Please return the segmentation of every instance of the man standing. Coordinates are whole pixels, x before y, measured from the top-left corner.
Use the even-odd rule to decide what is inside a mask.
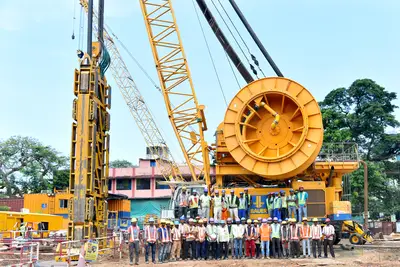
[[[206,250],[207,246],[206,235],[206,229],[203,223],[204,223],[202,219],[200,219],[198,223],[199,223],[197,227],[197,238],[196,255],[198,260],[204,259],[205,261],[206,259]]]
[[[165,261],[167,253],[168,247],[169,241],[170,243],[170,238],[167,227],[166,226],[166,222],[163,218],[161,221],[161,225],[158,230],[158,235],[159,249],[158,253],[159,253],[158,257],[159,263],[163,263]]]
[[[245,188],[244,191],[244,197],[246,200],[246,218],[250,218],[250,211],[252,203],[252,198],[248,191],[248,188]]]
[[[173,239],[172,254],[171,252],[172,258],[170,259],[174,261],[176,260],[180,260],[180,255],[182,243],[181,242],[181,232],[179,229],[179,223],[180,222],[176,221],[174,223],[175,227],[171,230],[172,241]]]
[[[318,223],[318,219],[316,218],[313,219],[313,224],[311,227],[312,246],[313,257],[316,258],[316,256],[317,258],[316,251],[318,247],[318,258],[322,257],[321,256],[321,245],[322,231],[321,227]]]
[[[196,238],[196,230],[194,225],[194,221],[191,217],[189,220],[189,225],[188,230],[186,234],[186,240],[184,250],[183,259],[187,261],[188,257],[189,247],[191,250],[191,260],[193,260],[196,254],[195,240]]]
[[[306,192],[304,192],[304,187],[300,185],[299,190],[297,197],[299,207],[298,210],[298,221],[300,222],[302,217],[307,217],[307,207],[308,193]]]
[[[297,206],[296,201],[296,196],[293,189],[290,189],[290,194],[287,198],[288,206],[288,218],[297,218],[296,213]]]
[[[275,192],[274,195],[275,196],[274,201],[274,217],[278,218],[279,220],[281,217],[280,211],[281,209],[281,200],[280,196],[278,192]]]
[[[230,192],[230,196],[228,198],[228,203],[230,215],[234,220],[238,220],[239,219],[238,212],[239,200],[235,194],[233,188]]]
[[[281,198],[281,219],[284,220],[287,218],[288,218],[288,214],[287,197],[285,195],[285,191],[281,190],[280,192]]]
[[[238,216],[241,218],[245,218],[246,216],[246,212],[247,208],[246,199],[244,197],[244,193],[242,192],[240,192],[239,202],[238,207],[239,205]]]
[[[246,231],[245,229],[246,248],[246,257],[250,259],[255,257],[255,239],[254,241],[255,230],[253,226],[250,224],[252,223],[251,219],[248,219],[247,222]]]
[[[269,194],[268,192],[268,196],[266,202],[268,213],[270,218],[273,218],[273,211],[274,207],[273,194],[271,191]]]
[[[139,255],[140,235],[140,229],[137,225],[137,219],[132,217],[131,221],[131,225],[128,229],[129,239],[129,251],[130,265],[133,265],[134,252],[135,254],[135,265],[139,265]]]
[[[217,258],[217,240],[218,234],[216,225],[214,224],[214,220],[215,219],[211,218],[209,219],[209,223],[206,228],[207,238],[208,243],[211,250],[211,259],[212,258],[216,260]],[[210,250],[208,250],[207,253],[207,260],[208,258],[208,253]]]
[[[197,195],[197,193],[194,189],[192,192],[192,194],[189,199],[190,217],[192,218],[196,218],[198,216],[199,198]]]
[[[236,224],[232,226],[232,233],[234,241],[234,256],[238,259],[243,257],[243,241],[244,229],[242,225],[240,224],[240,220],[235,220]]]
[[[261,255],[262,259],[266,258],[269,259],[270,252],[269,248],[270,246],[271,228],[267,223],[267,221],[266,219],[262,219],[262,224],[260,228],[261,249]]]
[[[303,223],[300,229],[302,242],[303,253],[303,257],[306,257],[306,249],[308,252],[308,257],[312,256],[311,255],[310,238],[311,240],[311,229],[309,225],[308,224],[308,220],[305,216],[303,219]]]
[[[335,255],[334,251],[333,246],[335,232],[334,225],[333,227],[330,223],[330,219],[328,218],[325,220],[326,224],[322,231],[322,235],[325,237],[324,240],[324,257],[326,258],[328,257],[327,250],[328,245],[329,245],[330,253],[333,259],[334,257],[335,259]]]
[[[226,260],[227,258],[228,260],[228,250],[229,234],[229,230],[227,225],[226,225],[224,220],[221,221],[221,225],[218,229],[218,241],[219,245],[218,252],[218,258]]]
[[[280,233],[280,226],[278,222],[278,218],[274,216],[273,223],[271,226],[272,234],[271,232],[272,244],[272,254],[274,258],[281,258],[281,252]]]
[[[217,190],[215,190],[215,197],[213,198],[214,214],[214,220],[219,220],[221,219],[222,205],[222,198],[219,194],[219,191]]]
[[[292,254],[292,257],[295,258],[295,257],[299,258],[300,254],[300,243],[299,245],[300,230],[297,224],[296,223],[296,219],[292,218],[291,219],[291,225],[290,225],[288,233],[290,246],[290,250]]]
[[[201,211],[203,218],[207,218],[207,220],[209,219],[210,215],[210,206],[211,198],[208,194],[208,189],[206,188],[204,188],[204,193],[200,198],[199,204],[200,206]]]
[[[184,186],[183,185],[181,194],[180,194],[178,199],[180,216],[185,216],[186,218],[188,209],[189,198],[188,194],[186,192],[186,187]]]
[[[156,246],[156,242],[158,238],[157,235],[157,229],[155,225],[154,224],[154,218],[150,217],[152,218],[149,218],[149,225],[145,227],[144,234],[145,234],[144,239],[146,245],[145,256],[145,261],[147,265],[148,261],[149,251],[151,250],[153,264],[157,263],[156,262],[155,260]]]
[[[231,249],[232,259],[234,258],[234,242],[233,235],[232,222],[232,218],[228,218],[227,220],[227,224],[229,233],[229,238],[228,249],[229,251],[229,247]]]
[[[254,220],[253,222],[255,231],[254,237],[255,243],[255,250],[256,258],[258,259],[260,256],[260,231],[259,222],[258,220]]]
[[[284,221],[282,221],[281,229],[281,233],[282,247],[283,248],[282,252],[283,256],[287,258],[290,256],[289,245],[289,241],[288,230],[287,223],[284,219]]]

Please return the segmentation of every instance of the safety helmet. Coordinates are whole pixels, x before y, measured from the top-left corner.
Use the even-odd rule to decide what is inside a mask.
[[[307,217],[303,217],[302,221],[308,221],[308,218]]]
[[[318,222],[318,218],[313,218],[312,222],[313,221],[314,222]]]
[[[202,224],[203,222],[203,220],[201,218],[198,222],[198,223]]]
[[[234,193],[234,189],[231,189],[230,192],[233,193]]]
[[[278,219],[278,223],[281,223],[283,221],[280,219]]]
[[[198,220],[202,218],[200,216],[196,216],[195,219]]]
[[[261,222],[263,220],[261,219],[263,218],[259,217],[256,219]]]
[[[263,220],[262,218],[262,223],[266,223],[267,221],[268,220],[264,218]]]
[[[242,195],[245,193],[243,192],[238,193],[241,195]]]
[[[304,188],[303,186],[299,186],[299,190],[301,189],[305,189]]]
[[[328,217],[325,221],[326,222],[330,222],[331,221]]]
[[[154,222],[155,221],[153,217],[150,217],[149,220],[149,222]]]
[[[163,219],[161,219],[160,223],[163,224],[165,224],[167,222]]]
[[[274,192],[274,195],[279,195],[279,193],[278,192]]]
[[[192,223],[197,223],[197,220],[195,219],[191,220],[194,222]]]
[[[215,194],[219,194],[219,191],[217,190],[215,190]]]
[[[285,191],[283,190],[280,191],[281,194],[285,194]]]
[[[214,220],[215,225],[216,224],[220,223],[219,222],[218,219]]]
[[[294,189],[291,189],[288,191],[293,192],[294,192]]]
[[[214,222],[214,218],[210,218],[209,221],[210,223]]]
[[[273,221],[278,221],[278,219],[279,218],[275,217],[274,216]]]
[[[232,221],[232,218],[227,218],[228,223],[230,221]]]
[[[245,217],[243,217],[242,216],[241,221],[246,221]]]
[[[180,220],[185,220],[185,216],[183,214],[180,218]]]
[[[270,217],[266,220],[268,221],[272,221],[272,218]]]
[[[252,223],[251,219],[249,219],[248,218],[247,223]]]
[[[198,191],[194,190],[193,189],[192,194],[197,194],[197,192]]]
[[[238,219],[235,220],[236,223],[240,223],[240,220]]]
[[[208,189],[206,188],[204,188],[204,192],[208,192]]]
[[[137,219],[136,218],[132,218],[131,221],[132,222],[137,222]]]
[[[259,223],[259,221],[257,219],[252,222],[254,223]]]
[[[175,220],[174,225],[179,225],[179,221],[176,221]]]
[[[244,191],[248,191],[248,188],[245,188]]]
[[[223,189],[222,192],[223,193],[227,192]]]
[[[282,223],[283,224],[287,224],[287,221],[283,220]]]
[[[182,190],[187,190],[187,188],[188,187],[184,186],[183,185]]]

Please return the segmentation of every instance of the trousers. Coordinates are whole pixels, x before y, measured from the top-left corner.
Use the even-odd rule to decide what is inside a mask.
[[[235,254],[234,239],[232,238],[230,238],[229,244],[229,248],[231,251],[232,258],[234,258]]]
[[[139,241],[129,242],[129,254],[130,262],[133,263],[133,260],[135,254],[135,263],[138,264],[139,260]]]
[[[196,259],[206,259],[207,243],[207,241],[203,241],[203,242],[196,241]]]
[[[228,257],[228,242],[219,242],[218,244],[217,253],[217,258],[219,259],[223,259],[221,258],[227,259]]]
[[[185,260],[188,258],[189,246],[191,250],[191,260],[193,260],[196,254],[196,250],[195,241],[190,241],[186,240],[184,247],[184,251],[183,258]]]
[[[151,250],[152,262],[155,263],[156,244],[157,243],[153,243],[147,242],[145,249],[145,261],[148,262],[149,251]]]
[[[217,259],[217,242],[208,242],[208,246],[207,254],[206,256],[208,260],[209,256],[211,256],[211,258],[216,259]]]
[[[281,220],[281,212],[279,208],[275,209],[273,211],[273,214],[274,212],[273,217],[277,217],[279,221],[280,218]]]
[[[165,261],[167,257],[168,251],[169,243],[162,243],[159,245],[158,258],[158,259],[160,263]]]
[[[317,253],[317,248],[318,250],[318,257],[321,257],[321,240],[319,239],[313,239],[312,242],[312,247],[313,257],[316,258],[317,256],[316,251]]]
[[[308,256],[312,255],[311,254],[310,239],[304,239],[302,240],[303,256],[306,256],[306,251],[307,253],[308,251]],[[307,248],[307,251],[306,250]]]
[[[280,238],[272,238],[272,255],[276,258],[281,258],[281,247]]]
[[[249,257],[255,257],[255,241],[253,240],[246,240],[246,256]]]
[[[256,258],[259,258],[260,256],[260,243],[255,243],[255,246]]]
[[[204,217],[202,218],[206,218],[209,219],[210,217],[210,208],[208,207],[202,207],[201,210],[201,215]]]
[[[239,219],[238,212],[238,208],[229,208],[230,216],[232,218],[235,220],[238,220]]]
[[[243,240],[241,239],[234,239],[234,244],[235,254],[236,258],[240,258],[243,257]]]
[[[298,216],[299,216],[298,221],[301,222],[303,217],[307,217],[307,207],[303,205],[299,205]]]
[[[222,208],[220,207],[214,207],[214,220],[221,220],[222,210]]]
[[[243,218],[246,218],[246,210],[244,209],[239,209],[238,212],[238,216],[241,218],[239,219]]]
[[[289,257],[290,255],[289,245],[288,241],[282,241],[282,255],[285,257]]]
[[[196,218],[198,215],[198,208],[190,208],[190,217],[192,218]]]
[[[334,241],[332,240],[324,239],[324,256],[326,257],[328,256],[327,251],[327,247],[329,246],[330,253],[333,258],[335,258],[335,255],[333,247],[333,243]]]
[[[286,208],[281,208],[281,219],[284,220],[287,218],[288,218],[288,209]]]
[[[300,244],[298,240],[297,241],[293,240],[291,240],[290,243],[290,250],[293,258],[294,257],[299,257],[300,255]]]
[[[261,256],[264,257],[268,257],[270,256],[270,252],[269,248],[270,246],[270,242],[269,240],[267,241],[261,241]]]
[[[184,216],[185,216],[186,219],[187,215],[188,207],[179,207],[179,217]]]
[[[179,259],[180,257],[181,249],[181,245],[182,245],[180,240],[174,240],[173,242],[171,254],[172,255],[172,259]]]
[[[297,217],[296,212],[296,206],[289,206],[288,209],[288,218],[295,218]]]

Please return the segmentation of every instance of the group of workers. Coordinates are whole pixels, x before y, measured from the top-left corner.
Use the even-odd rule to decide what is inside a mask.
[[[311,257],[311,251],[314,258],[321,258],[321,244],[323,239],[324,251],[324,257],[328,256],[327,249],[329,245],[331,257],[335,257],[333,246],[335,230],[331,224],[329,218],[325,220],[326,225],[322,228],[317,218],[313,218],[311,226],[305,216],[300,224],[293,218],[283,220],[276,218],[259,218],[253,221],[245,218],[237,219],[217,220],[213,218],[208,219],[199,217],[186,219],[183,215],[180,220],[172,221],[161,220],[157,228],[154,219],[150,217],[142,232],[137,224],[137,219],[133,218],[127,232],[129,244],[130,265],[139,264],[139,248],[141,241],[145,246],[145,261],[149,264],[150,253],[152,262],[156,264],[156,251],[158,255],[158,263],[180,260],[204,260],[213,259],[217,260],[227,259],[231,255],[233,259],[252,258],[269,259],[270,257],[279,258],[300,257],[300,242],[301,244],[303,257]]]
[[[238,220],[243,217],[245,218],[249,218],[251,206],[252,206],[252,198],[246,187],[237,197],[235,194],[235,190],[231,190],[229,195],[227,195],[225,190],[221,190],[221,196],[218,189],[210,196],[206,187],[202,195],[199,197],[194,189],[191,194],[187,194],[187,188],[182,186],[182,191],[178,198],[179,211],[180,215],[187,216],[189,210],[190,217],[194,218],[199,215],[205,218],[209,219],[211,210],[213,214],[214,220],[225,220],[229,217]],[[304,189],[301,185],[298,192],[296,192],[291,188],[287,197],[286,192],[282,190],[278,192],[274,192],[268,193],[265,203],[265,207],[270,217],[276,217],[282,220],[286,218],[295,218],[300,222],[302,217],[307,217],[307,207],[308,193],[304,191]]]

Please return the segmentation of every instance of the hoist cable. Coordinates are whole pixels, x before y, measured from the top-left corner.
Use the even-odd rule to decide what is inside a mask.
[[[202,26],[198,12],[195,5],[194,0],[192,1],[193,7],[194,9],[202,32],[203,38],[205,42],[208,52],[210,59],[212,63],[215,74],[218,81],[219,87],[225,103],[227,107],[228,105],[228,103],[224,92],[220,78],[216,68],[216,66],[212,56],[211,52],[204,30]]]
[[[72,29],[72,33],[71,37],[73,41],[75,38],[75,33],[74,35],[75,28],[75,24],[76,16],[75,18],[76,12],[76,2],[77,1],[73,0],[73,18]]]
[[[227,53],[225,51],[226,58],[233,74],[237,83],[237,84],[239,88],[240,91],[241,89],[241,87],[237,77],[235,73],[234,69],[232,65],[232,63],[229,58]]]

